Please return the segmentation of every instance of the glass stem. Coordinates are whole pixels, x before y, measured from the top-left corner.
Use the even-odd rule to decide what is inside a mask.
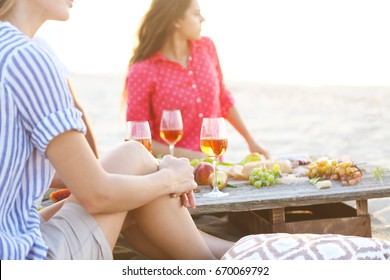
[[[214,191],[219,191],[217,184],[217,175],[216,170],[217,172],[216,165],[216,159],[213,160],[214,176]]]
[[[174,156],[174,145],[173,144],[169,144],[170,155],[173,156]]]

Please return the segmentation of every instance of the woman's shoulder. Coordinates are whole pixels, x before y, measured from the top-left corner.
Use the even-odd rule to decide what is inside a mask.
[[[1,39],[0,41],[1,43],[7,51],[5,53],[9,54],[13,54],[17,53],[26,49],[34,49],[34,45],[31,40],[31,39],[17,29],[17,28],[10,24],[6,22],[1,22],[0,27],[0,35]]]
[[[211,38],[206,36],[202,36],[199,40],[195,41],[194,40],[194,44],[195,46],[204,47],[214,47],[214,43],[212,39]]]
[[[156,69],[157,65],[160,60],[163,60],[163,56],[159,53],[156,53],[156,54],[146,59],[139,61],[136,62],[130,65],[129,70],[129,74],[140,73],[145,73],[143,72],[152,73],[157,70]]]
[[[213,41],[210,37],[204,36],[198,40],[193,42],[193,50],[194,54],[198,53],[203,53],[208,55],[212,57],[213,58],[217,57],[217,51],[215,45]]]
[[[215,45],[213,41],[210,37],[204,36],[198,40],[193,42],[193,46],[195,50],[205,51],[213,56],[217,55],[216,54],[216,49]]]
[[[152,56],[146,59],[138,61],[129,66],[130,69],[142,70],[147,69],[149,70],[155,66],[155,61],[157,60],[157,56],[155,55]]]
[[[148,81],[153,80],[152,77],[155,77],[154,73],[156,73],[156,66],[153,62],[148,59],[146,60],[139,61],[130,65],[128,69],[127,75],[127,79],[132,80],[138,80],[142,79],[144,82]]]
[[[3,61],[16,59],[13,61],[26,61],[30,57],[40,58],[29,61],[28,65],[31,65],[31,61],[36,64],[40,63],[44,60],[47,60],[48,58],[47,54],[34,42],[29,38],[11,25],[3,25],[0,31],[0,35],[4,35],[6,31],[7,36],[1,36],[3,40],[0,40],[0,45],[2,46],[0,54]],[[17,66],[12,63],[4,63],[10,66],[13,65],[17,68],[21,65]]]

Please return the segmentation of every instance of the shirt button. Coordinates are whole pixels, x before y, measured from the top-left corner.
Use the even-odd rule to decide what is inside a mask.
[[[197,98],[196,101],[198,103],[202,102],[201,101],[201,98]]]
[[[201,118],[203,117],[203,114],[201,113],[200,112],[198,116]]]
[[[192,59],[191,55],[190,57],[189,55],[188,60],[191,61]]]
[[[192,88],[195,89],[197,88],[197,85],[196,84],[192,84]]]
[[[188,73],[189,75],[193,75],[193,71],[190,70]]]

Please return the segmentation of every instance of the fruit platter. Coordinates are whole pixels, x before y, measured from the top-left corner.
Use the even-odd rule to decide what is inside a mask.
[[[287,185],[305,182],[315,186],[318,189],[324,189],[331,188],[333,183],[337,182],[345,187],[358,185],[362,177],[368,175],[375,178],[379,181],[383,179],[385,169],[378,167],[368,173],[363,164],[357,164],[350,160],[342,160],[334,158],[322,157],[314,159],[305,155],[294,154],[284,155],[272,160],[268,160],[258,153],[250,153],[243,158],[239,163],[218,162],[216,172],[218,187],[221,191],[225,188],[236,188],[244,184],[250,185],[257,189],[267,187],[282,185]],[[202,188],[211,188],[214,176],[213,167],[209,158],[192,160],[191,164],[194,168],[194,177],[199,187],[197,191],[200,192]]]
[[[213,169],[208,165],[207,160],[197,160],[192,162],[194,169],[194,177],[198,184],[196,199],[196,208],[189,210],[192,216],[207,214],[227,214],[228,220],[247,234],[281,232],[298,233],[302,232],[321,233],[334,233],[370,237],[371,233],[370,215],[368,211],[368,200],[374,198],[390,197],[390,171],[379,166],[374,166],[363,163],[356,163],[348,159],[341,160],[336,158],[322,157],[316,158],[293,154],[282,156],[272,160],[268,160],[257,154],[250,154],[238,163],[221,162],[217,164],[217,176],[221,176],[218,185],[221,190],[230,194],[220,198],[209,198],[202,195],[210,191],[210,181],[208,176],[212,176]]]

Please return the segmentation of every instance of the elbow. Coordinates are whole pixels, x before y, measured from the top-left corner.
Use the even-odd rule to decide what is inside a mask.
[[[109,202],[108,193],[104,191],[94,190],[93,193],[83,198],[79,198],[78,200],[80,204],[86,211],[92,215],[101,213],[106,212],[106,206],[105,204],[108,200]]]

